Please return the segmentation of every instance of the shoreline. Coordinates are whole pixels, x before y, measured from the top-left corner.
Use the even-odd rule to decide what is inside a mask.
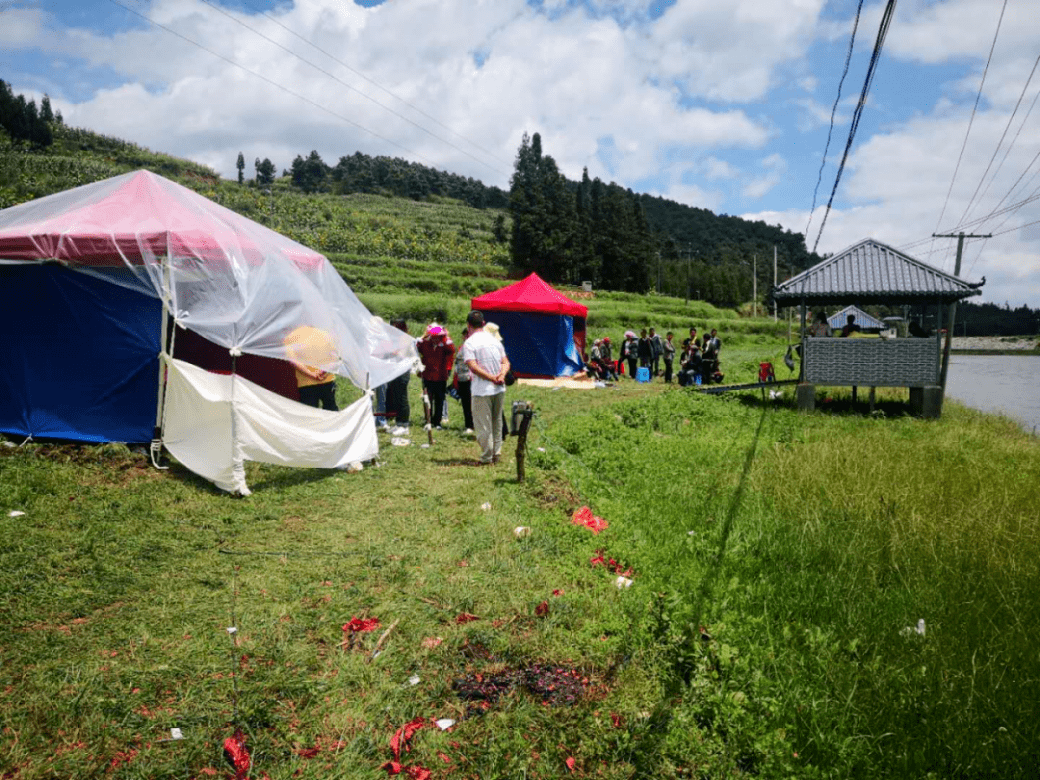
[[[1040,338],[1033,336],[1003,337],[999,336],[981,337],[959,337],[953,336],[951,343],[951,352],[957,354],[973,354],[994,355],[1017,354],[1037,354],[1040,343]]]

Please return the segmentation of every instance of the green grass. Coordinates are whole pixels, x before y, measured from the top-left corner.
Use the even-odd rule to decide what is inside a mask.
[[[800,416],[787,400],[763,407],[757,394],[714,398],[626,381],[615,389],[566,393],[517,386],[509,396],[532,400],[540,411],[531,434],[527,484],[517,485],[513,468],[471,469],[477,445],[447,430],[432,449],[384,447],[381,466],[355,474],[248,466],[252,498],[231,499],[177,466],[159,473],[124,448],[35,445],[0,449],[0,526],[9,541],[0,555],[0,713],[0,768],[16,777],[196,777],[222,767],[221,742],[241,723],[259,771],[271,777],[382,777],[392,731],[417,716],[454,718],[453,731],[421,730],[407,759],[445,777],[569,777],[568,756],[581,773],[605,777],[1031,777],[1038,740],[1038,535],[1037,526],[1038,442],[1006,422],[949,404],[938,422],[906,417],[904,397],[883,392],[875,416],[840,392],[821,399],[818,413]],[[574,707],[548,707],[516,690],[481,717],[469,717],[451,682],[462,675],[535,662],[574,667],[590,681],[587,696]],[[610,573],[589,563],[599,549],[635,570],[633,588],[618,592]],[[353,616],[379,616],[383,627],[344,651],[342,625]],[[569,522],[569,513],[585,502],[611,524],[598,538]],[[235,696],[229,626],[238,626],[238,692]],[[380,632],[396,620],[378,658],[370,658]],[[173,726],[184,729],[185,741],[161,743]],[[921,617],[926,636],[902,634]],[[532,536],[517,540],[512,528],[531,526]],[[458,626],[462,611],[482,619]]]

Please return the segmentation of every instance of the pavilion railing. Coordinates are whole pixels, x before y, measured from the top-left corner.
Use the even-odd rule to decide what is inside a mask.
[[[941,344],[938,338],[915,338],[893,339],[869,338],[806,338],[804,348],[804,376],[807,383],[836,386],[887,386],[920,387],[938,384],[940,376]]]

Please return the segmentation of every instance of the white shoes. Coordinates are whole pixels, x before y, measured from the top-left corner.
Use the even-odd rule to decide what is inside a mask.
[[[405,435],[409,434],[409,428],[405,426],[397,426],[392,429],[389,432],[391,436],[399,437]]]

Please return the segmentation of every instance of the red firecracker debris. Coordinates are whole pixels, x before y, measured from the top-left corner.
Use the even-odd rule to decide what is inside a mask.
[[[601,565],[618,575],[626,577],[631,577],[635,575],[632,567],[624,567],[622,563],[613,558],[605,558],[605,550],[596,550],[596,556],[590,559],[590,563],[593,568]]]
[[[610,717],[614,728],[622,728],[622,722],[620,716],[616,713],[612,712]]]
[[[576,763],[573,757],[568,756],[565,762],[568,768],[571,772],[575,772],[575,765]]]
[[[402,749],[406,752],[410,751],[410,747],[408,744],[414,734],[423,727],[429,725],[428,721],[421,717],[417,717],[397,730],[391,738],[390,743],[391,750],[395,759],[400,760]]]
[[[458,615],[455,619],[456,624],[462,624],[481,619],[477,616],[467,612],[463,612]]]
[[[559,597],[565,594],[563,589],[554,589],[552,593],[553,597]]]
[[[549,606],[547,601],[543,600],[535,609],[535,614],[538,616],[544,616],[548,614],[549,610]]]
[[[350,621],[343,625],[343,632],[356,633],[369,632],[373,631],[380,626],[380,622],[379,618],[364,618],[352,617]]]
[[[427,649],[431,649],[435,648],[440,645],[443,641],[442,637],[425,637],[422,642],[422,646]]]
[[[437,754],[440,759],[446,764],[450,765],[452,762],[452,758],[446,754],[442,752],[438,752]]]
[[[224,754],[226,759],[235,771],[235,780],[246,780],[251,764],[250,756],[245,746],[245,736],[239,728],[233,736],[226,739],[224,743]]]
[[[572,523],[578,525],[582,525],[590,529],[596,535],[607,528],[608,524],[603,518],[593,515],[591,509],[587,506],[583,506],[572,515]]]

